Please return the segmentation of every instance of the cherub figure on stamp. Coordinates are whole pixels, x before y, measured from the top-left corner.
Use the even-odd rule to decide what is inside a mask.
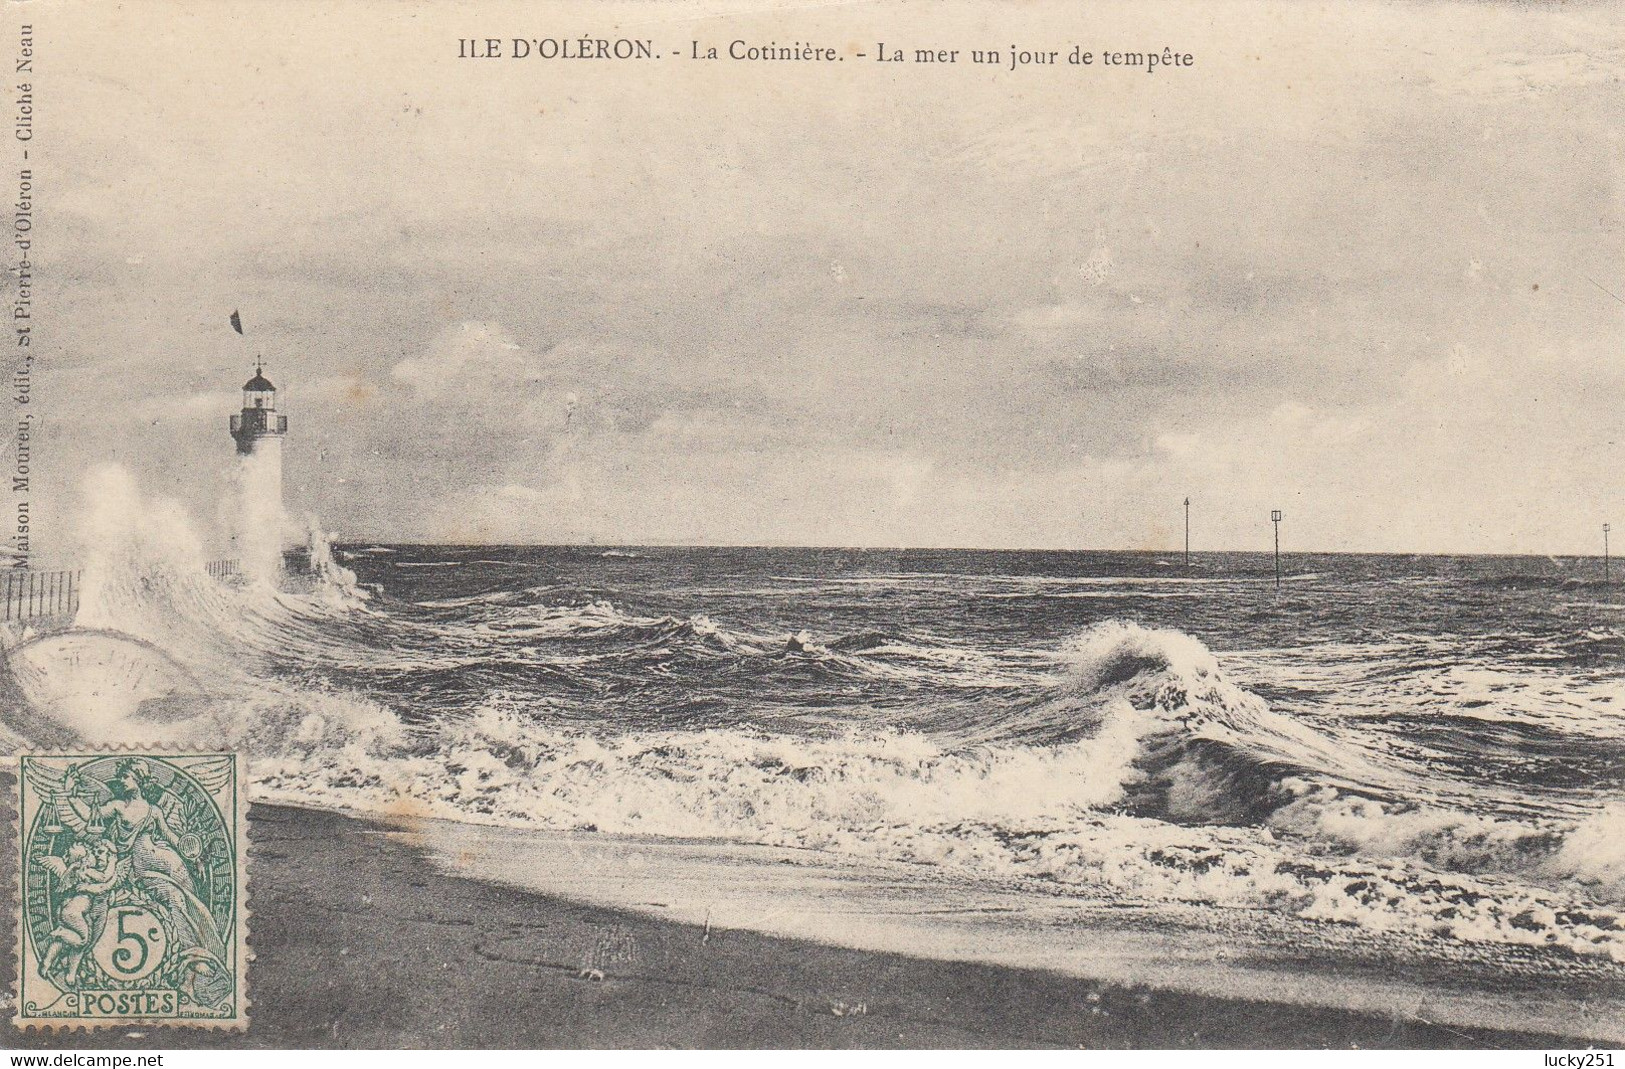
[[[113,850],[104,838],[97,836],[69,844],[65,857],[49,854],[33,859],[59,882],[64,896],[57,910],[57,926],[52,932],[41,963],[41,970],[48,978],[60,978],[68,987],[77,982],[84,954],[102,932],[106,917],[109,895],[117,881],[119,870]]]
[[[18,1023],[125,1023],[144,1020],[235,1027],[246,1020],[243,849],[246,842],[235,755],[154,753],[24,754],[20,765],[22,876]]]

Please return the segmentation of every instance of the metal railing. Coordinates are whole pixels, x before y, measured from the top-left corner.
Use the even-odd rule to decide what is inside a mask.
[[[0,623],[44,618],[72,616],[79,609],[83,570],[57,570],[47,571],[17,569],[0,572]],[[204,567],[208,575],[219,582],[241,574],[240,563],[234,559],[209,561]]]
[[[0,619],[11,621],[72,614],[78,609],[81,572],[77,570],[44,571],[14,570],[4,572],[3,609]]]
[[[208,575],[217,580],[222,580],[242,574],[238,559],[226,559],[208,562],[205,567]]]
[[[244,433],[255,434],[286,434],[288,427],[288,417],[266,410],[247,410],[242,414],[229,416],[229,428],[232,435],[237,436]]]

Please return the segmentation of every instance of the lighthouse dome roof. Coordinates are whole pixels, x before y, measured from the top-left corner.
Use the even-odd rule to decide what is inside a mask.
[[[275,392],[275,387],[269,380],[264,377],[262,373],[257,372],[255,376],[246,382],[243,388],[245,391],[270,392]]]

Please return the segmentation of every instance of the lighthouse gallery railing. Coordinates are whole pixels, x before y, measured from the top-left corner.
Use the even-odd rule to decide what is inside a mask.
[[[288,417],[265,411],[249,410],[248,431],[256,433],[267,433],[286,434],[288,427]],[[234,435],[241,433],[244,429],[244,417],[241,413],[229,416],[229,430]]]

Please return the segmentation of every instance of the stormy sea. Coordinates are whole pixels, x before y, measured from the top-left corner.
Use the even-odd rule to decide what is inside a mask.
[[[1373,961],[1409,954],[1620,992],[1625,938],[1625,590],[1604,583],[1595,559],[1288,554],[1278,592],[1269,554],[1066,552],[645,547],[317,546],[317,580],[295,593],[205,573],[203,552],[165,538],[130,537],[91,566],[73,630],[28,636],[11,650],[6,745],[163,740],[246,751],[258,799],[366,813],[410,813],[469,825],[797,850],[840,865],[894,864],[971,902],[997,895],[1120,907],[1163,927],[1247,932],[1247,939]]]

